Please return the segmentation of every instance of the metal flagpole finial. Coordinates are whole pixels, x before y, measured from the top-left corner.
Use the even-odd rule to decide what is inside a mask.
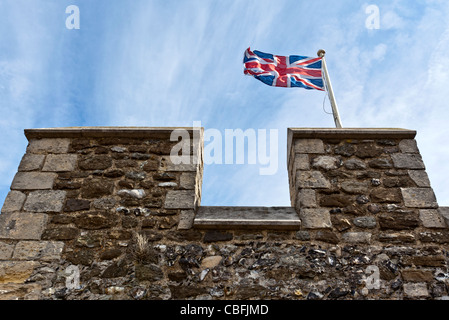
[[[321,49],[319,49],[317,53],[317,56],[320,57],[324,57],[325,53],[325,50]]]

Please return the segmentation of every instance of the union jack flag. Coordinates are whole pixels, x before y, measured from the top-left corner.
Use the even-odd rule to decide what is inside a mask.
[[[325,90],[323,81],[322,70],[322,57],[313,58],[295,55],[285,56],[279,56],[255,50],[254,53],[249,47],[245,52],[243,61],[244,65],[244,74],[253,76],[267,85],[279,87],[299,87],[307,89]]]

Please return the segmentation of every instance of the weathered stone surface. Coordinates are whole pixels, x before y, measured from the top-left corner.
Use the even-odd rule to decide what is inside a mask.
[[[111,195],[113,191],[114,185],[113,181],[106,181],[105,179],[95,178],[86,179],[85,180],[81,189],[81,195],[83,198],[90,199],[97,198],[108,195]]]
[[[368,244],[371,242],[371,238],[372,234],[367,232],[345,232],[347,233],[343,233],[342,237],[345,242],[352,243],[359,243]]]
[[[344,166],[346,169],[353,170],[361,170],[366,169],[366,166],[364,162],[358,159],[350,159],[344,162]]]
[[[434,192],[431,188],[400,188],[403,197],[405,206],[409,207],[422,208],[438,208],[438,206]]]
[[[399,146],[400,151],[404,153],[419,153],[419,152],[416,141],[415,139],[404,139],[400,141]]]
[[[42,290],[42,286],[38,284],[34,283],[19,284],[15,283],[7,283],[5,284],[0,284],[0,290],[1,294],[0,296],[0,300],[40,300],[41,296],[40,294]]]
[[[9,283],[24,283],[29,277],[33,271],[37,263],[33,261],[0,261],[0,284]]]
[[[383,158],[377,158],[379,159],[375,159],[368,162],[369,167],[377,169],[384,169],[393,167],[389,159]]]
[[[406,169],[425,169],[425,166],[420,155],[418,154],[406,154],[396,153],[398,154],[393,154],[391,155],[393,162],[395,168]]]
[[[373,190],[372,190],[370,194],[370,198],[372,202],[387,203],[400,203],[402,200],[401,194],[399,190],[394,188],[390,189],[381,188],[377,188]]]
[[[201,269],[205,269],[207,268],[211,269],[219,265],[223,258],[222,256],[211,256],[204,258],[201,262]]]
[[[294,167],[293,169],[295,173],[298,170],[309,170],[310,168],[309,155],[307,154],[295,154],[294,163]]]
[[[191,229],[193,225],[195,216],[195,214],[194,210],[181,210],[180,217],[178,225],[178,230],[184,230]]]
[[[449,227],[449,207],[439,207],[438,210],[439,210],[439,214],[444,218],[447,226]]]
[[[195,189],[196,181],[196,172],[182,172],[180,178],[180,186],[178,186],[182,189],[190,190]]]
[[[25,202],[24,207],[24,211],[37,212],[61,212],[63,207],[66,196],[66,192],[61,190],[41,190],[37,191],[34,191],[29,194]]]
[[[296,186],[303,189],[313,189],[326,188],[330,188],[331,186],[330,182],[326,179],[322,173],[318,171],[297,171],[296,176]]]
[[[352,194],[363,194],[368,192],[369,184],[369,182],[365,181],[355,181],[352,180],[348,181],[343,181],[341,184],[341,189],[347,193]]]
[[[442,217],[437,209],[422,209],[420,210],[419,211],[419,216],[422,223],[424,227],[429,228],[445,228],[447,227],[443,217]]]
[[[412,298],[425,298],[429,296],[429,294],[426,283],[420,282],[416,283],[411,282],[407,283],[403,284],[404,293],[407,297]]]
[[[352,196],[344,194],[332,194],[328,195],[322,195],[320,201],[320,206],[327,207],[345,207],[353,203],[353,199]]]
[[[432,232],[423,232],[419,233],[419,237],[422,242],[426,242],[443,243],[449,243],[449,231],[445,230],[444,231]]]
[[[49,154],[46,158],[45,163],[42,169],[42,171],[61,172],[73,171],[75,169],[77,160],[77,155],[75,154]]]
[[[4,212],[9,212],[20,211],[26,198],[25,194],[19,191],[11,190],[13,191],[9,191],[2,208],[1,210],[2,214]]]
[[[308,229],[329,228],[333,227],[330,219],[330,215],[328,210],[319,208],[315,209],[308,208],[304,208],[300,210],[300,218],[303,228]]]
[[[32,153],[40,154],[45,153],[57,153],[55,154],[67,153],[70,143],[70,139],[62,138],[45,138],[41,139],[34,139],[30,141],[27,148],[27,152]]]
[[[400,232],[396,233],[380,233],[378,236],[378,241],[390,244],[414,243],[416,240],[415,236],[413,234],[404,232]]]
[[[294,143],[294,147],[295,153],[302,153],[311,154],[320,153],[324,153],[324,145],[322,140],[320,139],[296,139]]]
[[[377,157],[382,154],[382,149],[370,142],[366,142],[368,143],[363,143],[358,145],[357,148],[355,155],[360,158],[372,158]]]
[[[319,156],[315,158],[314,159],[312,163],[312,167],[320,169],[328,170],[337,169],[341,164],[341,160],[335,157],[329,156]]]
[[[136,278],[140,281],[157,281],[162,279],[163,277],[163,272],[157,265],[153,264],[145,265],[139,264],[135,266]]]
[[[42,167],[44,162],[45,156],[45,155],[27,153],[23,156],[19,166],[18,171],[31,171],[40,170]]]
[[[340,241],[336,233],[330,230],[320,230],[316,232],[315,236],[315,240],[330,243],[336,244]]]
[[[14,250],[15,244],[11,244],[6,242],[0,241],[0,260],[10,260],[12,256]]]
[[[432,272],[426,270],[414,269],[406,269],[401,271],[401,274],[404,281],[409,282],[429,282],[433,280],[433,276]]]
[[[317,207],[316,194],[315,190],[311,189],[300,189],[297,194],[296,201],[296,208],[313,208]]]
[[[11,185],[11,190],[29,190],[50,189],[53,187],[54,181],[58,175],[56,173],[46,172],[17,172],[15,176]]]
[[[109,168],[112,164],[112,158],[107,155],[90,155],[92,156],[87,156],[80,159],[78,165],[80,169],[85,170],[103,170]]]
[[[357,217],[353,219],[353,223],[358,227],[363,228],[371,228],[369,229],[375,228],[377,224],[376,221],[376,217],[366,216],[364,217]]]
[[[126,189],[122,189],[117,192],[118,195],[125,195],[131,197],[131,198],[140,199],[144,198],[146,195],[145,190],[143,189],[132,189],[130,190]]]
[[[404,264],[408,266],[409,265],[419,266],[424,267],[444,267],[446,264],[446,258],[442,255],[432,255],[428,256],[405,256],[403,260]]]
[[[421,170],[409,170],[408,173],[409,177],[416,183],[417,187],[430,187],[430,181],[426,172],[427,171]]]
[[[166,195],[166,197],[164,207],[168,209],[194,209],[195,207],[195,193],[189,190],[169,190]]]
[[[78,237],[79,233],[79,229],[72,227],[59,227],[55,228],[51,228],[45,229],[45,230],[42,235],[42,239],[45,240],[72,240]]]
[[[203,240],[203,242],[207,243],[211,242],[222,241],[229,241],[233,239],[233,235],[231,233],[218,231],[209,231],[205,233]]]
[[[67,200],[64,207],[64,211],[67,212],[73,212],[78,211],[89,210],[91,201],[82,199],[67,199]]]
[[[77,227],[84,229],[94,230],[99,229],[108,228],[114,226],[117,222],[117,216],[109,213],[103,212],[98,212],[95,211],[91,212],[82,213],[78,214],[74,221]]]
[[[61,257],[62,251],[64,247],[64,243],[59,241],[20,241],[16,246],[14,252],[13,259],[20,260],[35,260],[46,261],[59,260]]]
[[[22,212],[15,212],[11,213],[8,212],[0,214],[0,239],[30,239],[39,240],[46,225],[48,218],[47,214],[40,213]]]
[[[348,143],[346,142],[342,144],[335,147],[334,151],[335,153],[336,154],[348,157],[352,156],[356,151],[356,149],[353,143]]]
[[[413,213],[394,213],[390,214],[382,214],[378,215],[378,219],[381,230],[389,229],[396,230],[409,229],[413,229],[419,227],[419,220],[417,215]]]

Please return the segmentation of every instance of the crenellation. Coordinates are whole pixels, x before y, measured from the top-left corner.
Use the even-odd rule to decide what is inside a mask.
[[[291,207],[201,207],[203,168],[203,143],[202,128],[181,128],[189,133],[190,154],[180,164],[169,156],[177,141],[170,141],[170,134],[175,128],[65,128],[24,130],[29,142],[0,214],[0,299],[271,299],[311,299],[316,300],[353,299],[440,299],[449,296],[446,270],[448,266],[449,216],[447,208],[438,206],[415,139],[415,131],[400,129],[288,129],[287,165]],[[80,288],[68,288],[66,280],[78,272]],[[378,286],[373,288],[367,278],[379,276]]]

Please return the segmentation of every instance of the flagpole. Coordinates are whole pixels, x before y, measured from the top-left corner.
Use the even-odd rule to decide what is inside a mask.
[[[338,128],[342,128],[342,126],[335,97],[332,89],[331,82],[329,77],[325,60],[325,50],[321,49],[317,52],[317,56],[322,57],[322,70],[323,68],[326,83],[326,87],[328,92],[329,99],[331,104],[334,120],[337,129]]]

